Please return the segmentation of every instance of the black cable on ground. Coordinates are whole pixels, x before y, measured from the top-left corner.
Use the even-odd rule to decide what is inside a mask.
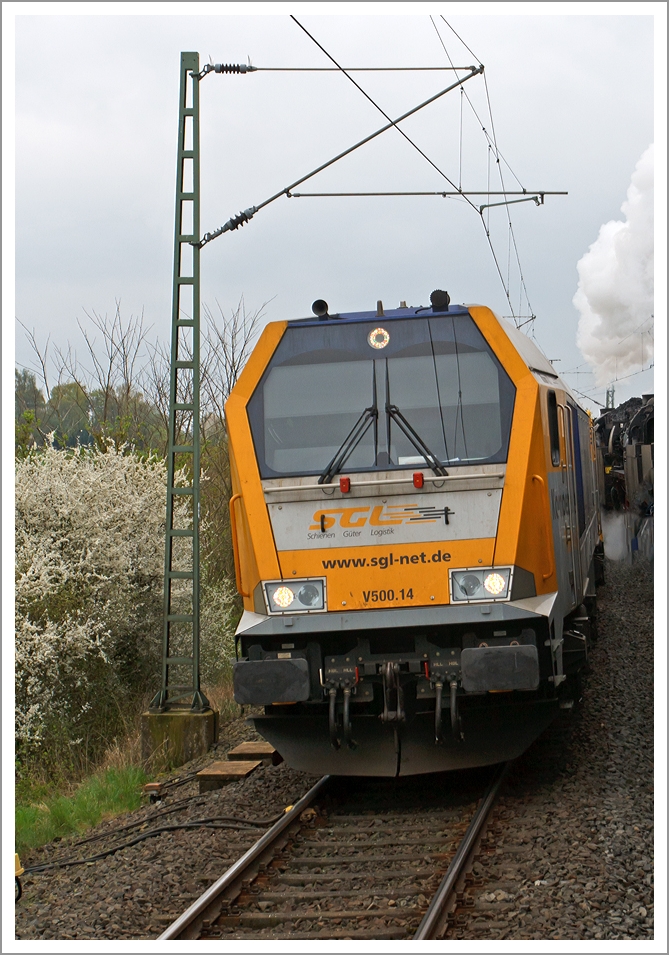
[[[157,811],[141,820],[122,826],[109,829],[104,832],[71,843],[71,847],[76,847],[105,839],[118,833],[125,832],[137,828],[163,816],[171,814],[188,804],[196,805],[206,800],[196,797],[187,797],[174,803],[171,807]],[[277,819],[261,820],[255,820],[234,816],[214,817],[218,820],[240,823],[250,826],[257,826],[261,827],[271,825]],[[197,775],[198,769],[181,777],[161,783],[161,790],[178,786],[190,781]],[[38,867],[32,867],[29,871],[37,871]]]
[[[39,873],[54,868],[60,868],[91,863],[112,855],[121,850],[132,846],[165,832],[197,828],[228,829],[234,829],[238,831],[255,831],[255,824],[241,826],[228,824],[224,821],[231,817],[221,816],[223,817],[212,817],[187,823],[178,824],[156,828],[143,833],[124,843],[119,844],[91,857],[80,859],[73,859],[53,862],[25,868],[24,874]],[[284,813],[266,822],[270,825],[278,821]]]
[[[159,817],[178,811],[187,804],[191,803],[192,799],[189,798],[177,801],[170,809],[165,809],[158,811],[143,819],[126,825],[112,828],[105,831],[71,843],[72,848],[104,839],[117,833],[124,832],[148,823]]]
[[[175,788],[175,787],[186,784],[188,782],[193,780],[199,771],[195,770],[182,777],[178,777],[172,780],[168,780],[161,784],[161,789]]]
[[[189,798],[177,802],[172,807],[161,810],[141,820],[108,830],[70,844],[74,847],[102,840],[115,834],[128,831],[145,825],[160,817],[180,811],[186,803],[196,805],[202,800],[194,801]],[[236,823],[241,823],[250,826],[256,826],[260,827],[271,825],[275,820],[260,820],[234,816],[214,817],[219,820],[224,820]]]

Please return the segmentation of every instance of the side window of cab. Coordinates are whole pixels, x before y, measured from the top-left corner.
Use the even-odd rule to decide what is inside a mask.
[[[551,459],[552,465],[557,468],[560,464],[560,446],[558,420],[557,401],[555,391],[549,390],[547,393],[547,404]]]

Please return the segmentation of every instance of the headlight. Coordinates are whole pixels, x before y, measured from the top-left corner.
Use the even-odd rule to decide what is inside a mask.
[[[481,590],[481,578],[475,574],[465,574],[456,578],[458,586],[463,596],[471,598],[475,596],[477,592]]]
[[[297,591],[297,600],[304,607],[312,609],[321,609],[323,605],[323,590],[322,585],[317,585],[313,583],[306,583]]]
[[[284,586],[280,586],[273,591],[272,596],[272,602],[280,609],[287,609],[294,600],[294,592],[289,588]]]
[[[500,596],[505,592],[508,584],[508,575],[506,579],[502,574],[495,572],[485,575],[483,583],[484,589],[493,596]]]
[[[326,610],[325,593],[325,580],[320,578],[310,579],[303,580],[292,580],[288,583],[283,581],[266,582],[264,586],[268,613],[303,613]]]
[[[451,571],[451,601],[455,603],[483,600],[508,600],[510,595],[511,568],[477,569],[470,570]]]

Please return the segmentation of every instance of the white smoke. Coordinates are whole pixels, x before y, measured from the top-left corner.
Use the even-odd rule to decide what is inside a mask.
[[[598,237],[578,263],[579,285],[573,301],[581,316],[578,327],[577,344],[586,360],[593,366],[598,387],[606,385],[616,378],[648,366],[653,356],[653,248],[654,148],[652,143],[637,162],[622,210],[626,221],[610,221],[601,226]]]
[[[601,515],[601,522],[605,556],[614,561],[620,561],[631,562],[632,557],[631,546],[631,541],[633,534],[631,519],[629,512],[609,512],[602,510]]]

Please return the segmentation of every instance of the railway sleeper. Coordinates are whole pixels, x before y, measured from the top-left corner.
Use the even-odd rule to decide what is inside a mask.
[[[299,900],[307,900],[361,897],[362,891],[358,888],[354,888],[347,891],[339,889],[335,890],[307,891],[264,892],[254,896],[240,897],[240,903],[255,902],[279,902]],[[385,899],[401,899],[424,895],[424,888],[414,885],[401,889],[377,889],[378,897]]]
[[[362,884],[361,888],[367,889],[372,883],[384,883],[396,879],[410,878],[414,880],[430,881],[437,878],[433,869],[424,870],[413,868],[400,870],[383,870],[383,874],[375,873],[359,873],[353,872],[309,874],[284,874],[276,877],[276,881],[288,885],[312,885],[318,883],[322,883],[338,881],[354,881]]]
[[[182,938],[195,938],[199,929],[206,928],[208,937],[245,937],[244,932],[259,932],[276,939],[288,933],[290,938],[335,938],[352,939],[405,938],[420,930],[428,898],[433,894],[436,882],[454,859],[458,841],[467,826],[461,815],[450,812],[426,813],[416,822],[409,806],[406,813],[390,813],[403,836],[402,819],[410,821],[412,831],[408,838],[387,839],[388,829],[326,826],[321,812],[320,827],[306,828],[304,821],[291,823],[272,844],[224,891],[224,897],[210,904]],[[456,905],[472,906],[466,895],[466,874],[471,873],[471,855],[482,837],[480,831],[464,860],[466,869],[460,873],[435,928],[441,931],[452,922]],[[455,814],[449,830],[435,835],[434,828],[442,830]],[[366,824],[374,819],[362,814],[358,820]],[[335,836],[353,837],[344,845]],[[351,817],[340,815],[341,822],[351,823]],[[310,911],[319,902],[327,908]],[[407,880],[407,884],[391,884],[396,879]],[[421,840],[410,836],[423,832]]]
[[[421,854],[400,854],[391,856],[385,855],[372,856],[366,855],[361,859],[341,857],[334,859],[330,856],[316,857],[292,857],[291,862],[296,866],[300,866],[304,868],[331,868],[345,861],[350,865],[361,866],[366,866],[398,861],[405,862],[417,862],[429,863],[435,861],[450,861],[453,852],[428,852]],[[284,866],[288,863],[279,861],[277,866]]]
[[[328,928],[316,932],[312,931],[302,931],[290,930],[290,940],[296,939],[303,940],[334,940],[338,939],[345,940],[375,940],[380,939],[401,940],[406,938],[406,929],[401,927],[389,927],[380,926],[368,929],[356,929],[350,928],[341,930]],[[273,934],[270,938],[281,939],[283,935]]]
[[[464,832],[439,837],[435,836],[430,839],[408,839],[401,836],[395,839],[364,840],[362,839],[343,845],[340,840],[295,840],[295,850],[308,849],[323,849],[331,847],[337,855],[355,852],[364,849],[373,849],[385,847],[401,848],[411,846],[422,846],[427,849],[433,845],[440,850],[447,846],[456,848],[458,836],[462,836]],[[300,858],[299,852],[294,852],[292,858]]]
[[[306,912],[246,913],[220,917],[216,922],[217,927],[224,928],[247,928],[264,929],[281,925],[298,923],[302,922],[346,920],[357,922],[369,919],[400,920],[407,922],[419,922],[423,910],[408,907],[394,908],[390,907],[385,908],[321,911],[312,913]]]
[[[328,816],[329,829],[335,829],[337,823],[348,823],[342,829],[351,829],[353,823],[368,822],[371,827],[377,828],[386,823],[395,823],[399,820],[405,822],[405,814],[399,812],[390,814],[386,812],[373,817],[369,814],[360,814],[340,815],[332,814]],[[424,819],[424,828],[432,828],[435,822],[450,822],[461,818],[461,813],[456,810],[429,813],[423,816],[414,816],[412,828],[422,828],[416,820]],[[410,831],[409,828],[403,831]]]

